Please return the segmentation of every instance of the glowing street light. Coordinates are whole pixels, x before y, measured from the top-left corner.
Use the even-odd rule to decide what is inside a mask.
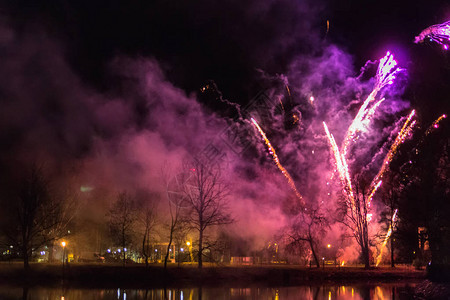
[[[331,244],[327,244],[327,248],[331,248]]]
[[[63,249],[62,263],[63,271],[63,275],[64,277],[64,273],[65,259],[65,251],[67,243],[64,240],[63,242],[62,240],[61,245]]]
[[[188,247],[190,259],[190,260],[192,263],[194,259],[193,258],[192,245],[190,241],[186,241],[186,244]]]

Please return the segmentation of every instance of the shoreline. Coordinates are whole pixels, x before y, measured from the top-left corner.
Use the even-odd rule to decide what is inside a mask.
[[[13,264],[0,264],[0,283],[17,286],[42,286],[49,287],[62,285],[74,288],[113,288],[119,286],[125,288],[155,288],[164,287],[173,288],[202,286],[209,287],[223,286],[236,287],[261,286],[292,286],[310,284],[331,284],[386,283],[420,283],[426,279],[426,271],[407,268],[396,268],[380,267],[367,270],[355,267],[328,267],[317,269],[290,265],[230,266],[205,266],[202,270],[193,265],[169,265],[166,271],[159,265],[152,265],[147,268],[142,265],[131,265],[127,266],[95,264],[70,264],[65,267],[63,274],[61,265],[49,264],[32,264],[28,273],[23,269],[23,265]]]

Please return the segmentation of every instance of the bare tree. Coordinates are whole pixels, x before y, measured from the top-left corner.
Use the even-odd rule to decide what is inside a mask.
[[[33,166],[30,170],[26,177],[21,180],[19,187],[17,200],[12,203],[11,207],[14,211],[12,215],[12,222],[7,230],[6,235],[11,244],[15,245],[20,249],[20,253],[23,258],[25,269],[29,269],[29,261],[33,251],[62,237],[67,234],[67,226],[73,214],[74,208],[74,202],[70,203],[61,197],[57,197],[55,192],[51,190],[49,181],[44,175],[42,168]]]
[[[189,247],[190,246],[186,245],[187,237],[189,230],[189,229],[184,219],[183,218],[182,222],[178,228],[178,230],[175,230],[173,236],[174,243],[177,250],[178,255],[177,256],[178,265],[179,267],[181,261],[180,254],[181,250],[185,245]]]
[[[150,242],[151,232],[155,226],[157,222],[156,215],[156,206],[154,202],[150,201],[145,203],[140,212],[138,217],[138,221],[140,225],[141,229],[142,239],[142,249],[141,251],[144,258],[146,267],[148,267],[149,259],[151,252],[152,248]]]
[[[347,227],[350,231],[352,236],[353,236],[360,247],[362,260],[366,269],[370,268],[369,228],[368,224],[369,220],[369,215],[368,210],[369,206],[368,199],[369,195],[368,194],[369,189],[363,180],[359,178],[355,181],[353,193],[351,198],[347,192],[339,201],[339,221]]]
[[[180,203],[173,203],[170,198],[168,203],[169,205],[170,218],[169,229],[169,240],[165,257],[164,262],[164,269],[166,269],[169,256],[172,244],[177,233],[183,226],[183,221],[181,217],[181,207]]]
[[[310,249],[312,255],[315,263],[318,268],[320,267],[320,261],[318,258],[318,245],[321,241],[321,237],[324,236],[327,227],[329,226],[328,221],[324,215],[320,211],[318,207],[314,209],[310,209],[306,211],[301,210],[287,230],[287,235],[290,241],[290,246],[292,247],[296,245],[306,243]]]
[[[198,233],[198,267],[202,268],[205,237],[205,231],[210,227],[219,225],[228,224],[233,221],[228,211],[226,199],[228,195],[228,190],[222,179],[219,166],[211,164],[207,162],[202,162],[195,160],[186,166],[189,171],[190,177],[184,186],[184,192],[189,208],[187,216],[187,220]]]
[[[123,192],[118,194],[116,201],[113,204],[109,212],[109,218],[110,216],[109,224],[111,235],[122,248],[123,262],[123,266],[125,266],[126,258],[127,246],[132,242],[134,230],[134,226],[137,218],[137,213],[136,204],[134,198],[125,192]]]
[[[184,186],[188,178],[188,174],[182,173],[176,175],[169,179],[171,173],[173,173],[171,166],[165,163],[164,167],[161,171],[161,176],[166,184],[167,188],[167,192],[168,206],[170,218],[168,226],[169,232],[169,241],[167,246],[166,253],[164,260],[164,269],[167,269],[167,264],[169,257],[172,244],[179,236],[185,226],[185,221],[182,217],[182,211],[186,206],[186,198],[183,192],[184,190]]]

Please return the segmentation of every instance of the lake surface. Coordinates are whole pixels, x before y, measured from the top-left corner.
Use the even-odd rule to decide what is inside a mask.
[[[308,300],[331,300],[335,299],[342,300],[364,300],[368,299],[385,300],[411,299],[413,289],[416,284],[396,284],[382,283],[384,284],[322,285],[309,285],[293,287],[281,287],[277,288],[271,287],[229,288],[214,287],[171,289],[94,289],[38,288],[40,287],[26,288],[0,286],[0,299],[5,300],[105,300],[182,300],[244,300],[248,299],[279,300],[303,299]]]

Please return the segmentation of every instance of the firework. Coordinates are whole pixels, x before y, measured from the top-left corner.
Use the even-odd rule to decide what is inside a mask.
[[[393,230],[393,226],[390,225],[387,233],[381,247],[380,252],[377,258],[376,265],[377,267],[381,261],[383,252],[386,246],[387,242],[392,234]],[[398,211],[397,208],[394,212],[394,213],[391,220],[392,221],[391,224],[394,224],[396,219],[397,211]]]
[[[392,54],[388,51],[385,56],[381,59],[377,70],[375,87],[366,99],[357,114],[347,131],[346,136],[344,139],[342,147],[342,154],[347,155],[347,148],[350,146],[351,142],[357,139],[357,133],[366,129],[378,107],[385,99],[381,99],[371,106],[371,104],[375,101],[378,94],[385,86],[393,84],[397,73],[401,71],[402,69],[396,67],[397,63],[394,59]]]
[[[376,97],[381,90],[388,85],[392,84],[396,77],[396,74],[402,70],[396,67],[397,63],[394,59],[392,54],[388,51],[385,56],[381,59],[377,70],[375,87],[366,99],[348,129],[340,152],[333,136],[329,131],[327,126],[324,121],[324,128],[330,143],[331,149],[334,155],[336,163],[336,169],[348,195],[353,202],[354,197],[346,157],[348,148],[357,138],[357,133],[367,128],[377,109],[385,99],[376,101]],[[399,144],[401,144],[412,128],[412,126],[406,126],[410,121],[414,113],[408,117],[408,120],[400,131],[399,135],[390,150],[383,164],[379,173],[374,179],[371,185],[372,190],[367,201],[369,207],[372,198],[378,188],[381,184],[381,178],[387,166],[393,157]]]
[[[287,180],[289,185],[294,192],[297,197],[301,202],[303,205],[303,199],[301,195],[298,191],[292,178],[288,172],[281,164],[275,150],[272,146],[265,133],[261,128],[254,118],[250,118],[253,124],[257,129],[260,134],[264,140],[269,152],[272,156],[275,163]]]
[[[361,106],[356,116],[350,125],[347,131],[340,150],[333,136],[330,132],[325,122],[323,124],[336,164],[336,171],[339,175],[344,191],[347,195],[350,212],[353,218],[361,208],[356,205],[355,196],[352,190],[352,184],[347,163],[347,154],[349,147],[353,145],[358,138],[358,133],[364,131],[368,128],[370,123],[378,108],[385,99],[377,99],[380,92],[384,87],[393,84],[397,73],[402,70],[396,67],[397,63],[394,59],[392,54],[387,52],[386,56],[381,59],[377,71],[374,88]],[[369,193],[365,206],[366,217],[367,225],[372,219],[372,214],[370,211],[371,202],[377,190],[382,184],[382,178],[392,160],[397,152],[398,148],[406,139],[410,134],[416,122],[412,120],[415,114],[414,109],[406,119],[397,136],[385,157],[378,173],[373,179],[369,187]],[[381,251],[377,263],[381,260],[382,252],[386,244],[392,233],[391,227],[386,234],[386,238],[382,245]],[[392,221],[392,225],[395,220],[397,211],[395,211]],[[442,118],[437,120],[433,125],[437,125]]]
[[[415,114],[415,110],[412,110],[402,127],[390,149],[386,155],[381,167],[378,173],[373,180],[371,185],[373,190],[372,195],[376,191],[378,183],[376,182],[380,181],[387,169],[390,163],[397,152],[398,147],[404,142],[406,138],[411,132],[416,122],[417,121],[411,121]]]
[[[352,201],[352,203],[354,198],[353,194],[351,182],[347,163],[344,155],[341,154],[333,136],[329,131],[327,126],[325,122],[323,122],[324,128],[327,136],[330,143],[331,149],[335,158],[336,165],[336,169],[343,184],[347,193]]]
[[[291,99],[291,93],[288,85],[286,84],[285,86],[289,96]]]
[[[442,120],[446,118],[448,116],[445,114],[443,114],[433,122],[427,130],[426,129],[425,136],[427,136],[428,135],[436,129],[439,128],[439,124]]]
[[[450,20],[444,23],[433,25],[423,30],[419,35],[415,37],[415,43],[422,43],[427,40],[431,42],[435,42],[440,45],[446,50],[450,49],[449,48],[450,42]]]
[[[381,186],[382,182],[381,179],[372,189],[372,190],[368,198],[367,203],[367,207],[370,207],[371,201],[378,188]]]

